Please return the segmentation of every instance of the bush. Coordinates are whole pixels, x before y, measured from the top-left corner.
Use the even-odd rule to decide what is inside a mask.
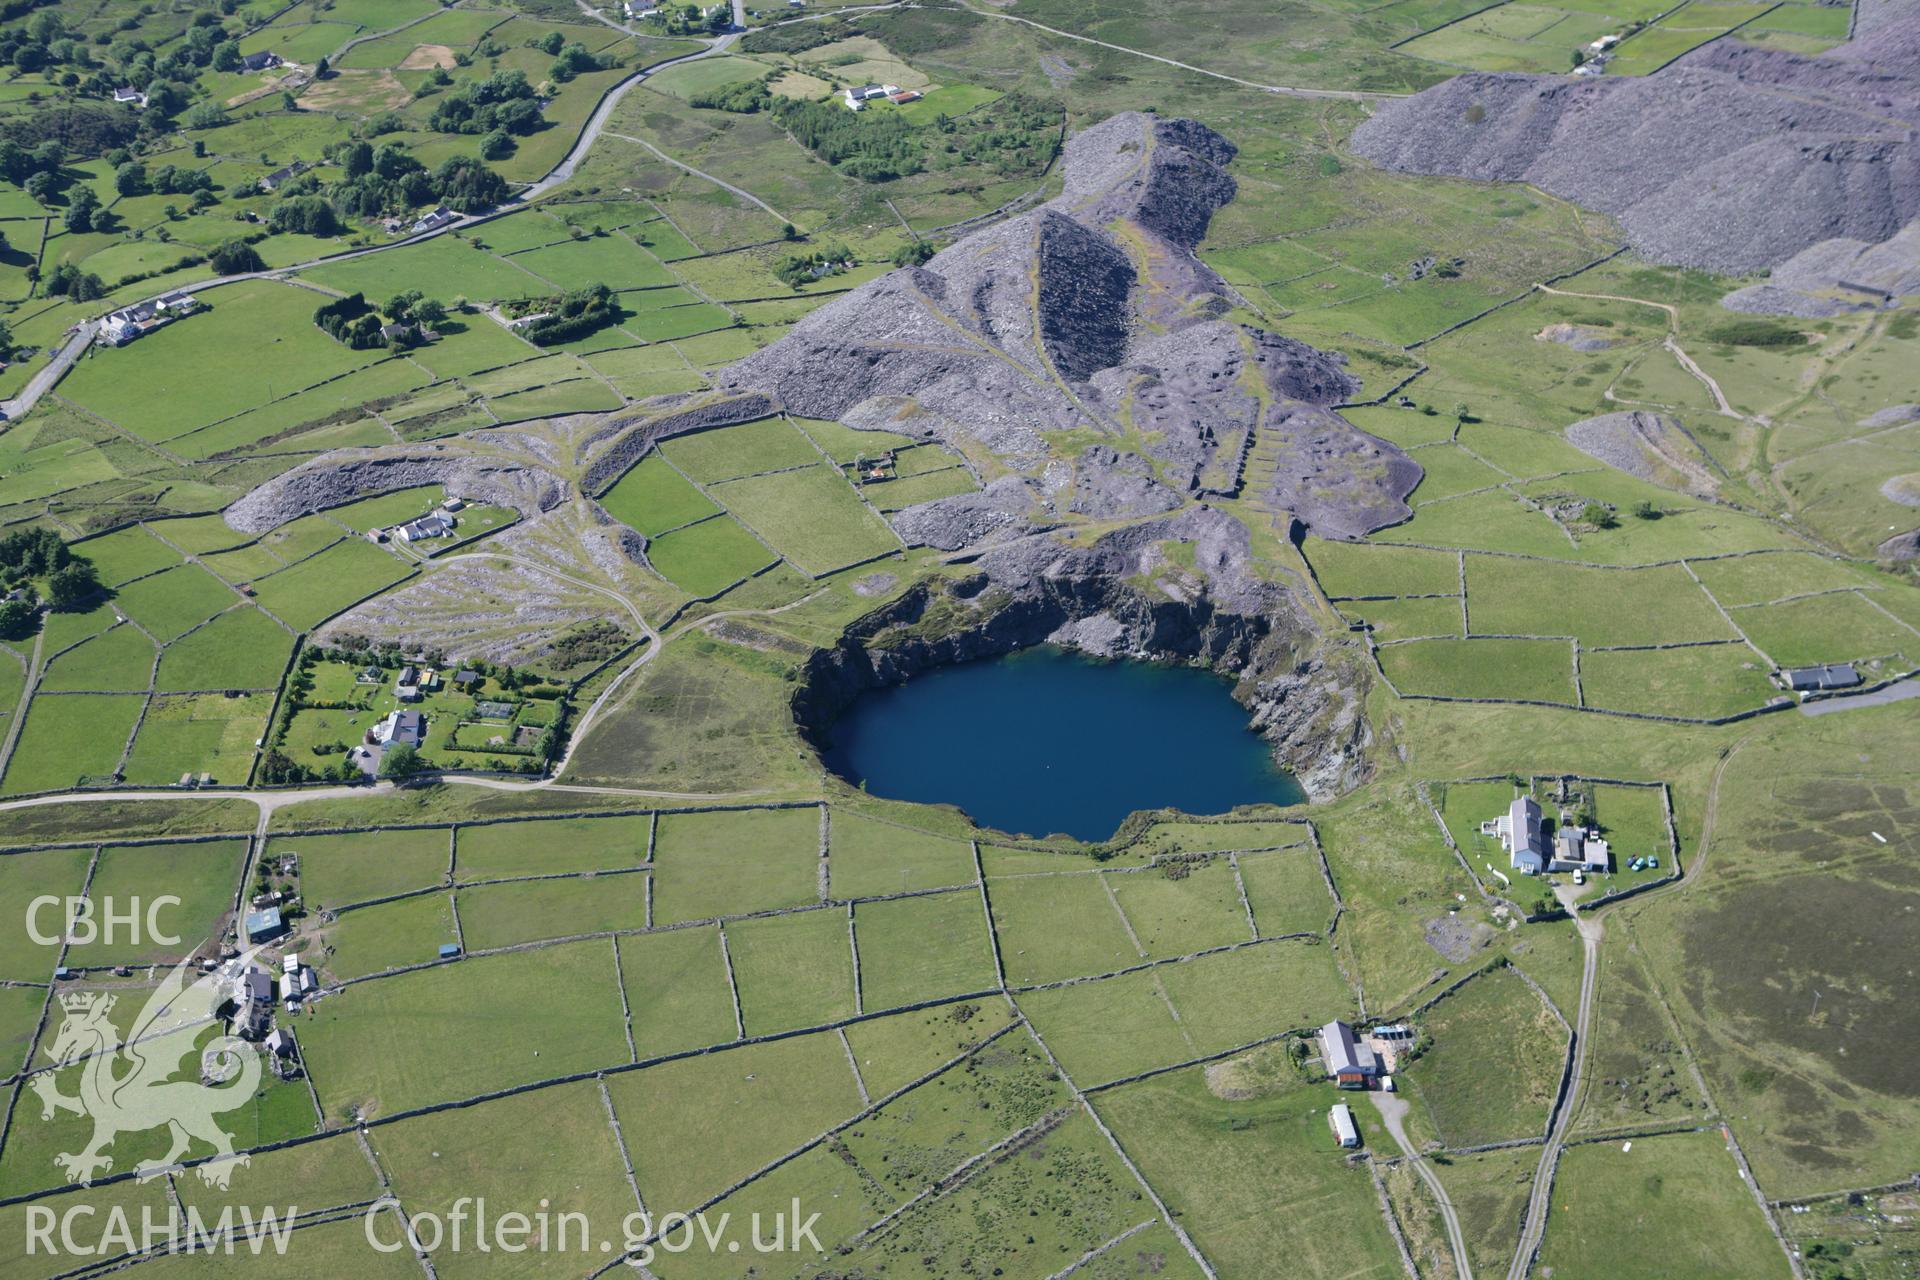
[[[1761,348],[1785,348],[1805,345],[1805,335],[1798,330],[1777,325],[1762,319],[1742,319],[1719,325],[1709,330],[1706,335],[1707,339],[1717,344]]]
[[[689,105],[698,108],[714,109],[743,114],[753,113],[766,109],[773,99],[765,80],[752,80],[692,95],[688,98]]]
[[[1583,509],[1580,517],[1581,521],[1598,529],[1612,529],[1617,527],[1619,522],[1612,508],[1600,502],[1588,502]]]
[[[936,251],[932,243],[922,240],[914,240],[900,247],[892,256],[892,261],[896,266],[905,267],[917,266],[925,263],[935,255]]]
[[[523,337],[538,346],[548,346],[582,337],[614,322],[618,316],[609,287],[604,284],[597,284],[559,296],[552,302],[550,315],[520,330]]]

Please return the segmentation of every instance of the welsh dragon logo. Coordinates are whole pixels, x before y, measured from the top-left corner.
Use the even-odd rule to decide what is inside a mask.
[[[109,1019],[118,997],[101,991],[61,995],[64,1020],[54,1041],[45,1051],[54,1066],[35,1074],[29,1085],[41,1100],[43,1121],[64,1110],[93,1120],[93,1137],[82,1151],[57,1154],[53,1160],[70,1182],[85,1185],[113,1169],[113,1158],[105,1153],[120,1133],[139,1134],[166,1126],[172,1144],[163,1158],[138,1164],[135,1171],[142,1181],[176,1167],[196,1139],[213,1147],[217,1157],[198,1166],[197,1172],[205,1184],[225,1190],[235,1168],[249,1163],[249,1156],[234,1151],[233,1138],[215,1119],[248,1103],[262,1074],[258,1051],[244,1041],[224,1032],[200,1049],[200,1079],[175,1079],[195,1030],[214,1024],[223,999],[221,974],[205,974],[189,984],[187,963],[182,961],[154,991],[124,1035]],[[61,1094],[55,1072],[80,1063],[78,1096]],[[242,973],[258,948],[247,951],[233,971]]]

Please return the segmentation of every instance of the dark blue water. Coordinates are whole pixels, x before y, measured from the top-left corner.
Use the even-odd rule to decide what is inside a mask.
[[[1013,834],[1063,833],[1094,842],[1108,838],[1130,812],[1171,806],[1192,814],[1216,814],[1250,803],[1294,804],[1304,798],[1295,780],[1277,768],[1223,679],[1200,669],[1096,660],[1055,648],[1033,648],[1000,658],[935,669],[898,686],[863,695],[832,727],[826,761],[834,771],[879,796],[906,801],[957,804],[978,822]]]

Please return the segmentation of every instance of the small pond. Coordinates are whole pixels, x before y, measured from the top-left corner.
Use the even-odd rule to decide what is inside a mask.
[[[1196,814],[1222,813],[1239,804],[1296,804],[1304,798],[1296,781],[1276,766],[1265,743],[1248,728],[1248,712],[1233,700],[1227,680],[1201,669],[1098,660],[1057,648],[1039,647],[992,659],[933,669],[902,685],[865,694],[830,727],[826,762],[835,772],[881,798],[957,805],[985,826],[1034,836],[1060,832],[1089,841],[1108,839],[1128,813],[1167,806]]]

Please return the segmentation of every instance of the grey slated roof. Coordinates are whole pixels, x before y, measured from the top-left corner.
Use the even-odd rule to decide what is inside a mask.
[[[1351,1026],[1336,1019],[1322,1027],[1319,1033],[1324,1068],[1330,1076],[1351,1073],[1376,1074],[1378,1069],[1377,1059],[1370,1049],[1358,1043]]]
[[[1510,808],[1509,817],[1513,851],[1516,856],[1523,852],[1536,852],[1540,850],[1542,814],[1539,805],[1529,796],[1522,796],[1514,800]]]
[[[1852,663],[1839,663],[1788,669],[1781,672],[1791,689],[1798,690],[1814,690],[1847,688],[1862,682],[1862,678]]]

